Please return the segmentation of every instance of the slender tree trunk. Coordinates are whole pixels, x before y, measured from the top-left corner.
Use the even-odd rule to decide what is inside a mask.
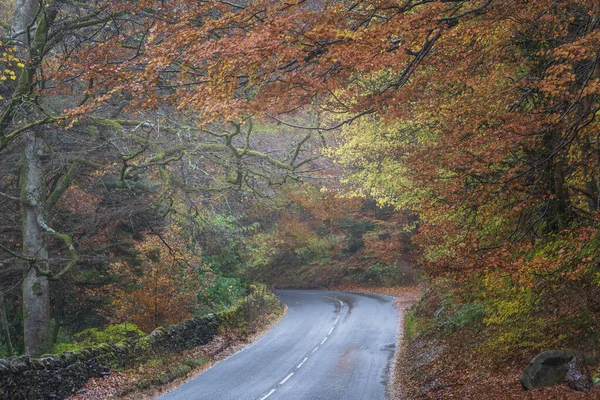
[[[561,139],[561,132],[554,130],[549,130],[544,137],[544,141],[545,151],[540,155],[544,158],[548,158],[544,178],[548,189],[553,196],[548,202],[547,206],[546,231],[556,233],[560,232],[568,227],[571,221],[571,207],[568,190],[565,184],[565,173],[564,175],[565,164],[559,155],[552,156],[556,145]]]
[[[61,327],[61,320],[60,318],[64,307],[64,299],[62,295],[62,291],[60,289],[57,291],[55,291],[55,304],[53,321],[54,323],[52,328],[51,339],[51,344],[53,345],[57,343]]]
[[[32,259],[24,269],[24,278],[22,286],[23,296],[24,337],[26,354],[34,358],[50,350],[50,319],[49,284],[47,276],[43,276],[43,272],[48,270],[48,254],[45,234],[40,223],[44,218],[45,183],[43,161],[44,145],[41,135],[35,132],[30,132],[25,136],[26,144],[21,167],[20,181],[22,205],[23,237],[23,251],[25,256]]]
[[[14,355],[10,333],[7,319],[4,304],[4,294],[0,291],[0,324],[2,328],[3,333],[5,337],[7,348],[9,358]]]

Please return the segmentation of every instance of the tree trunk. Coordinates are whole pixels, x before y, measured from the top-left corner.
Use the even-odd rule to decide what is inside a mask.
[[[62,291],[59,289],[53,293],[55,293],[55,304],[54,311],[53,324],[51,336],[51,344],[54,345],[57,343],[61,327],[61,315],[63,311],[64,299],[62,295]]]
[[[24,268],[24,279],[22,284],[25,351],[30,357],[36,357],[50,350],[50,316],[49,285],[48,278],[42,274],[48,270],[48,256],[47,245],[44,232],[39,221],[43,221],[45,190],[45,185],[43,159],[43,141],[40,135],[34,132],[29,132],[25,137],[26,145],[22,160],[20,180],[22,207],[23,235],[23,252],[25,256],[31,259]]]
[[[0,324],[2,328],[3,333],[5,337],[7,348],[8,356],[11,357],[14,355],[10,333],[7,319],[4,304],[4,294],[0,291]]]
[[[41,131],[35,130],[23,134],[24,150],[21,161],[19,178],[22,219],[22,252],[27,261],[22,264],[24,277],[22,285],[25,353],[32,357],[36,357],[50,350],[50,318],[49,285],[47,274],[49,267],[44,218],[45,190],[46,186],[44,168],[45,143]],[[23,99],[31,98],[34,91],[35,75],[43,57],[43,51],[50,21],[56,16],[56,12],[49,12],[51,8],[46,9],[38,15],[38,9],[41,3],[37,0],[16,0],[10,33],[15,41],[18,56],[26,66],[21,71],[16,92]],[[19,113],[35,115],[35,108],[25,100],[19,106]],[[12,119],[16,109],[7,117]]]

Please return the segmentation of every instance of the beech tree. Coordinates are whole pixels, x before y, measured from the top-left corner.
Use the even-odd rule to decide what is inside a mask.
[[[596,251],[587,246],[581,251],[570,251],[564,241],[588,242],[595,223],[598,177],[596,143],[598,100],[598,3],[583,1],[527,4],[519,1],[505,3],[480,1],[481,8],[444,28],[411,77],[397,85],[382,68],[366,76],[376,89],[370,93],[386,106],[370,118],[345,129],[348,140],[338,154],[345,161],[363,168],[354,178],[384,202],[413,208],[421,214],[419,241],[425,252],[425,263],[431,272],[481,272],[493,268],[505,273],[521,270],[526,281],[531,273],[545,263],[544,270],[580,277]],[[567,257],[546,254],[535,263],[530,259],[531,253],[552,243],[559,247],[562,240]],[[461,12],[465,4],[440,4],[441,10]],[[425,18],[429,5],[422,5],[414,18]]]
[[[420,216],[417,243],[422,247],[422,260],[432,274],[468,274],[484,272],[532,286],[538,274],[554,274],[574,280],[597,276],[596,225],[599,193],[598,120],[600,89],[600,7],[596,0],[540,1],[416,1],[368,0],[349,3],[260,0],[252,2],[124,1],[78,4],[20,0],[4,42],[0,121],[0,152],[22,154],[17,194],[13,179],[2,184],[14,191],[2,192],[3,199],[21,204],[23,247],[10,244],[4,251],[23,265],[26,339],[29,354],[40,354],[49,322],[47,279],[59,279],[82,258],[70,232],[53,227],[48,215],[79,170],[98,171],[100,164],[114,169],[123,186],[149,175],[166,181],[163,200],[177,193],[190,210],[202,202],[192,186],[210,190],[245,190],[256,194],[308,172],[324,132],[342,128],[345,142],[337,157],[359,171],[354,177],[359,191],[369,191],[384,203],[417,210]],[[57,152],[51,147],[60,127],[103,138],[110,153],[94,160],[75,158],[48,184],[47,165]],[[61,266],[49,264],[48,237],[70,256]],[[290,148],[266,142],[284,129],[297,129]]]
[[[600,89],[599,63],[600,39],[598,2],[593,0],[545,1],[405,1],[375,0],[348,3],[324,1],[319,7],[303,2],[260,1],[249,3],[168,3],[168,8],[154,7],[143,46],[117,66],[102,61],[124,43],[120,38],[106,47],[89,46],[86,51],[95,55],[95,64],[86,77],[106,79],[107,85],[129,94],[148,93],[141,101],[147,107],[168,103],[182,112],[201,115],[203,121],[211,121],[223,112],[232,119],[253,115],[271,119],[288,126],[302,125],[307,132],[321,132],[343,127],[347,141],[338,156],[350,166],[362,169],[354,177],[360,190],[375,193],[382,202],[415,209],[420,214],[419,231],[415,241],[422,248],[422,263],[431,274],[464,278],[483,273],[490,287],[507,283],[526,289],[546,280],[580,282],[583,289],[597,285],[599,249],[597,231],[599,163],[597,138]],[[307,106],[330,114],[309,123],[298,123],[295,112]],[[96,96],[99,105],[111,97]],[[85,115],[85,107],[74,111]]]
[[[12,261],[22,264],[24,277],[23,282],[24,334],[27,354],[37,356],[48,350],[50,330],[49,277],[62,275],[76,263],[79,257],[70,235],[56,231],[48,223],[48,207],[55,203],[65,189],[65,185],[57,184],[51,194],[47,192],[45,169],[50,156],[45,142],[47,125],[60,119],[44,106],[44,99],[40,97],[40,91],[44,86],[44,63],[49,53],[55,50],[57,38],[82,22],[80,18],[68,19],[59,13],[59,4],[25,0],[16,2],[11,23],[4,21],[2,25],[8,29],[2,40],[4,51],[3,60],[2,93],[0,123],[0,149],[5,155],[8,151],[6,147],[19,138],[18,146],[21,153],[18,196],[2,193],[3,198],[20,203],[22,218],[22,243],[17,250],[2,246],[13,257]],[[56,275],[50,270],[47,237],[62,241],[65,249],[72,257]]]
[[[281,149],[268,148],[274,134],[257,132],[250,115],[229,121],[226,112],[209,124],[198,120],[198,115],[178,113],[169,103],[152,108],[146,101],[154,89],[165,90],[159,85],[147,86],[148,94],[124,90],[113,82],[111,71],[129,51],[143,53],[143,44],[155,21],[148,5],[141,4],[132,9],[129,5],[107,2],[76,4],[68,2],[22,0],[15,5],[12,21],[3,21],[0,85],[0,148],[3,164],[1,187],[2,208],[8,210],[20,209],[21,221],[9,220],[10,213],[3,215],[1,267],[9,274],[17,264],[23,272],[22,291],[25,352],[32,357],[48,352],[51,340],[50,282],[60,282],[83,264],[95,264],[103,257],[111,257],[111,251],[122,246],[108,233],[123,218],[127,218],[133,231],[148,229],[149,202],[161,207],[156,212],[164,216],[174,210],[173,199],[178,196],[191,209],[202,203],[203,194],[215,190],[244,190],[253,195],[268,191],[269,185],[278,184],[301,173],[316,156],[310,145],[314,135],[296,136],[291,146],[280,142]],[[93,193],[94,182],[130,192],[129,205],[105,215],[110,193]],[[164,189],[142,201],[135,188],[137,181],[161,181]],[[89,47],[109,48],[124,37],[126,44],[105,57],[89,51]],[[70,221],[68,215],[73,212],[86,216],[88,223]],[[103,71],[95,70],[98,60],[108,61],[110,68]],[[12,290],[7,280],[3,291]],[[15,240],[14,234],[22,235],[22,241]]]

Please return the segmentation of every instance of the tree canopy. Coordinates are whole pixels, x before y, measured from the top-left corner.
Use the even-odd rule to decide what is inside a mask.
[[[195,226],[200,208],[216,198],[215,192],[227,191],[243,203],[250,198],[271,198],[280,184],[316,177],[326,166],[319,158],[323,152],[345,168],[343,180],[351,187],[350,195],[369,197],[386,206],[413,213],[414,242],[420,265],[430,276],[482,277],[490,293],[501,287],[539,288],[543,282],[576,282],[586,289],[598,287],[600,181],[600,4],[595,0],[537,1],[459,0],[257,1],[119,1],[83,3],[19,0],[12,21],[3,23],[0,82],[1,207],[21,212],[22,218],[7,221],[2,243],[4,265],[19,263],[36,291],[82,263],[86,242],[114,246],[110,228],[119,218],[103,221],[99,214],[112,201],[128,211],[133,231],[157,232],[172,225],[167,216],[186,229]],[[294,227],[294,246],[313,248],[307,225],[290,215],[281,224]],[[77,197],[91,207],[84,211],[64,202]],[[40,319],[49,327],[49,307],[43,304]],[[94,219],[94,231],[84,231],[86,218]],[[24,237],[20,242],[13,238],[16,231]]]

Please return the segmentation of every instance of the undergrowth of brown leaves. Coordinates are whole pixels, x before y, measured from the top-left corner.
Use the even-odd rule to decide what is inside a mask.
[[[341,284],[329,287],[329,290],[362,293],[371,293],[382,294],[414,302],[419,297],[421,289],[417,286],[369,286],[347,283],[349,284]]]
[[[600,388],[586,393],[574,391],[565,384],[528,391],[524,390],[519,381],[521,373],[532,355],[519,355],[507,360],[493,360],[477,349],[485,339],[487,333],[484,327],[464,327],[450,333],[439,330],[429,329],[403,341],[397,354],[395,377],[396,385],[394,400],[453,399],[495,400],[500,399],[552,400],[573,399],[600,399]]]

